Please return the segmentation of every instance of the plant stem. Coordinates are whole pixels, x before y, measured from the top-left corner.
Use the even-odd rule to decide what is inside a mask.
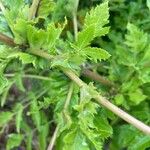
[[[75,6],[74,5],[73,17],[73,21],[74,33],[75,41],[77,41],[78,27],[77,15],[77,11],[79,2],[79,0],[75,0],[74,4]]]
[[[16,44],[15,44],[13,39],[1,33],[0,34],[0,41],[9,46],[14,47],[18,45]]]
[[[133,117],[113,104],[106,99],[100,95],[99,95],[95,97],[96,101],[100,104],[104,106],[108,109],[110,110],[118,116],[127,122],[131,124],[136,127],[136,128],[140,130],[146,134],[150,135],[150,127],[146,125],[142,122]],[[69,71],[65,70],[64,69],[64,73],[70,78],[79,86],[81,87],[81,86],[85,85],[85,83],[75,75],[72,71],[68,70]]]
[[[40,0],[33,0],[32,4],[30,8],[28,19],[30,20],[34,18],[35,18],[36,13],[40,2]]]
[[[49,60],[54,59],[52,58],[54,57],[49,54],[43,51],[42,52],[39,50],[37,50],[29,49],[28,52],[35,55],[40,56],[40,57],[45,58]]]
[[[65,103],[63,111],[66,112],[68,108],[72,95],[73,91],[73,84],[72,81],[69,87],[69,89]],[[48,150],[52,150],[54,146],[56,140],[57,134],[59,130],[59,127],[58,124],[55,130],[49,145],[47,149]]]
[[[83,70],[82,74],[87,77],[92,79],[93,80],[97,81],[102,84],[110,87],[115,86],[114,83],[113,83],[105,78],[101,76],[97,73],[94,72],[87,69],[86,69],[84,70]]]
[[[58,125],[55,129],[54,133],[51,139],[51,141],[47,149],[48,150],[52,150],[54,146],[57,136],[58,130],[59,132],[59,128]]]
[[[116,106],[100,95],[95,98],[97,101],[99,103],[105,107],[110,110],[118,116],[127,122],[131,124],[137,128],[138,129],[142,131],[146,134],[150,135],[150,127],[146,125],[140,121],[133,117]],[[83,82],[75,73],[68,69],[61,68],[62,71],[72,80],[80,87],[84,86],[85,85],[87,84]],[[44,58],[50,60],[52,59],[52,56],[47,53],[43,51],[38,51],[39,50],[35,51],[27,51],[30,53]]]
[[[146,125],[140,121],[130,115],[113,104],[103,97],[99,95],[99,96],[95,98],[97,101],[99,103],[104,106],[108,109],[110,110],[118,116],[127,122],[131,124],[137,128],[138,129],[142,131],[146,134],[150,135],[150,127]],[[66,69],[62,68],[64,69],[60,69],[72,80],[80,87],[84,86],[85,85],[87,84],[83,82],[75,73],[70,70]],[[45,59],[51,59],[51,57],[46,57],[49,55],[46,55]],[[37,55],[40,56],[41,56],[40,52],[38,52],[37,51]],[[46,54],[42,55],[44,54],[41,55],[43,56]],[[43,52],[43,51],[41,52],[42,54]]]
[[[22,77],[25,78],[30,78],[42,80],[51,81],[52,79],[51,78],[38,75],[28,74],[23,74]],[[6,77],[14,77],[16,75],[14,74],[5,74]]]
[[[0,0],[0,8],[3,14],[4,14],[5,10],[5,8]]]
[[[64,109],[66,112],[68,108],[68,106],[69,106],[72,95],[73,91],[73,86],[74,88],[72,81],[71,84],[70,83],[68,94],[65,102]]]

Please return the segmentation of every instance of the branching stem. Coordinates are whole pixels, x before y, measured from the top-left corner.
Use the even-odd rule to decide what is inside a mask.
[[[146,125],[132,116],[127,113],[116,106],[100,95],[96,96],[95,98],[97,101],[99,103],[105,107],[110,110],[114,113],[121,118],[134,126],[138,129],[142,131],[146,134],[150,135],[150,127]],[[80,87],[84,86],[85,85],[87,84],[83,82],[75,73],[68,69],[60,68],[64,73]],[[28,51],[28,52],[37,56],[39,56],[48,60],[51,60],[52,58],[52,56],[45,52],[43,51],[37,50],[35,51]],[[0,40],[1,41],[5,43],[5,44],[9,45],[9,43],[4,41],[1,37]],[[55,133],[57,133],[56,131]],[[48,150],[50,150],[49,148]],[[55,136],[54,137],[55,139]]]

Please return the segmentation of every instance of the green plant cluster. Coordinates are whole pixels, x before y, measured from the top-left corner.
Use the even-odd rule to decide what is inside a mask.
[[[144,134],[136,128],[117,117],[111,112],[93,100],[98,94],[95,89],[102,95],[106,96],[111,102],[125,110],[146,124],[150,125],[150,38],[149,34],[150,28],[150,2],[142,0],[133,1],[119,0],[102,1],[98,0],[80,1],[78,6],[76,6],[76,0],[40,0],[35,16],[33,16],[32,1],[28,0],[2,0],[0,3],[0,32],[6,35],[14,40],[15,46],[4,43],[0,41],[0,138],[0,149],[4,149],[9,150],[18,148],[46,150],[50,140],[56,136],[54,149],[59,150],[99,150],[107,148],[111,150],[121,150],[125,148],[129,150],[144,150],[150,148],[150,136]],[[109,79],[112,83],[111,87],[95,82],[82,74],[83,70],[87,68]],[[78,86],[63,73],[64,70],[70,70],[82,79],[86,84],[80,87]],[[77,23],[79,31],[76,33],[74,28]]]

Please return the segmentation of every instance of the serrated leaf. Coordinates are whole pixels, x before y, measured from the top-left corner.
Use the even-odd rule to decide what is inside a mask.
[[[27,33],[27,28],[28,22],[26,20],[22,19],[18,18],[20,19],[17,19],[15,24],[13,25],[12,30],[15,37],[14,41],[15,41],[16,44],[25,44],[27,41],[27,35],[26,31]]]
[[[20,53],[22,52],[18,53],[19,58],[22,62],[24,64],[29,64],[32,63],[35,67],[36,57],[35,56],[25,53]]]
[[[6,150],[11,150],[11,149],[16,147],[20,145],[23,138],[23,135],[19,134],[10,134],[7,142]]]
[[[54,23],[50,23],[52,24],[48,25],[47,30],[48,34],[48,38],[47,47],[50,52],[50,49],[55,46],[55,44],[59,37],[61,33],[67,22],[65,19],[65,23],[63,25],[59,25],[59,23],[57,29]]]
[[[99,61],[108,59],[110,56],[110,55],[106,50],[99,48],[95,48],[97,47],[93,48],[95,47],[88,47],[84,49],[83,48],[83,52],[92,60],[96,62],[97,62],[98,59]]]
[[[39,49],[44,47],[42,46],[46,44],[44,43],[47,43],[48,34],[43,30],[41,29],[38,30],[38,29],[31,25],[29,25],[27,29],[27,38],[31,48],[35,49]]]
[[[95,32],[93,28],[95,27],[92,25],[90,26],[89,26],[81,31],[81,32],[78,33],[77,43],[76,43],[80,50],[81,49],[82,51],[82,47],[83,48],[89,45],[92,40],[93,40]]]
[[[66,22],[62,25],[58,24],[57,28],[54,23],[52,23],[48,25],[46,30],[41,29],[37,29],[37,28],[31,25],[28,25],[27,32],[27,37],[29,44],[32,49],[40,49],[47,50],[52,53],[55,53],[55,51],[53,50],[55,47],[56,42],[58,39],[63,29],[67,22],[65,21]]]
[[[139,53],[141,51],[146,47],[148,40],[148,35],[141,30],[139,29],[134,25],[130,23],[128,23],[127,27],[128,31],[128,35],[127,33],[125,37],[126,37],[126,39],[125,44],[133,49],[130,49],[135,53]]]
[[[78,33],[77,41],[76,43],[79,48],[80,49],[81,49],[87,46],[94,38],[99,36],[99,37],[108,33],[109,29],[108,27],[102,27],[105,25],[110,21],[108,21],[109,15],[108,6],[108,2],[105,2],[93,9],[88,13],[86,15],[84,24],[83,29],[82,31]]]
[[[47,17],[50,13],[51,12],[54,10],[55,4],[53,1],[54,0],[41,0],[40,3],[38,10],[38,16],[45,17]]]
[[[101,135],[101,138],[105,138],[103,139],[110,137],[112,135],[113,131],[112,127],[110,126],[112,125],[109,125],[108,121],[105,117],[100,114],[97,114],[95,117],[94,122],[97,128],[97,132]]]
[[[93,9],[92,8],[90,12],[86,14],[84,25],[84,27],[86,27],[93,24],[96,26],[94,27],[98,27],[100,28],[107,24],[109,21],[108,22],[109,15],[108,2],[106,2],[102,3],[101,5],[99,5]]]
[[[63,140],[64,142],[63,150],[90,150],[90,149],[86,140],[86,138],[79,129],[74,129],[74,130],[66,134]]]

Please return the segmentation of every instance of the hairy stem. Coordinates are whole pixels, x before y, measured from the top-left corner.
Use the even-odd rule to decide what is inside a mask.
[[[34,18],[35,18],[36,13],[40,2],[40,0],[33,0],[32,4],[30,8],[28,19],[30,20]]]

